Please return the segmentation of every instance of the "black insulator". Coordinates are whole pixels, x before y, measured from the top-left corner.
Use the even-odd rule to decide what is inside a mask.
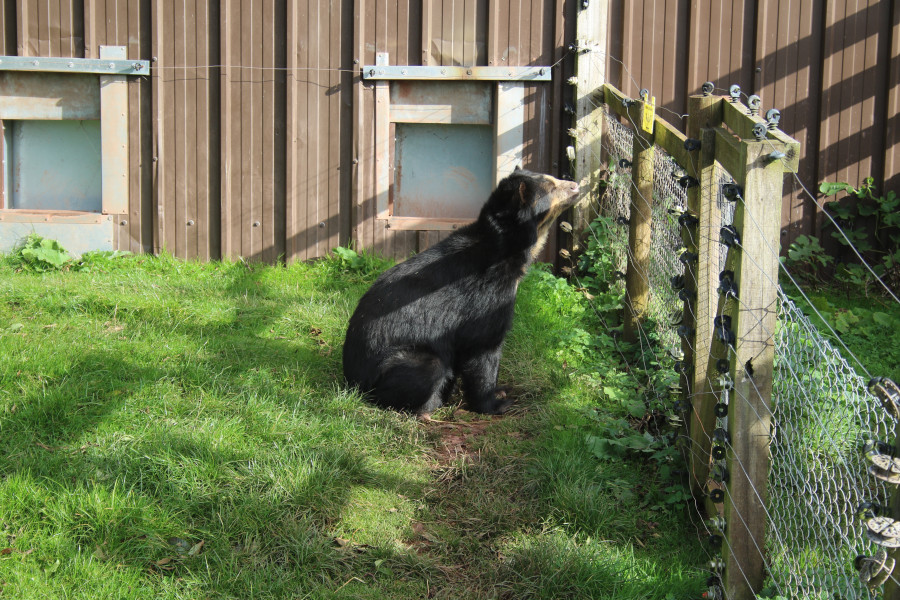
[[[714,413],[716,417],[722,418],[727,416],[728,410],[728,405],[724,403],[717,403],[714,408]]]
[[[679,259],[683,264],[696,263],[698,260],[698,254],[686,250],[679,255]]]
[[[632,162],[624,158],[623,158],[619,160],[618,164],[620,168],[625,169],[629,168],[632,166]]]
[[[726,455],[726,450],[724,446],[714,446],[711,451],[711,454],[714,460],[721,460],[725,459]]]
[[[693,226],[699,223],[699,218],[696,216],[688,212],[683,212],[678,218],[678,222],[680,226],[684,227],[688,227]]]
[[[693,138],[687,138],[684,143],[684,148],[690,152],[702,149],[701,148],[701,141],[697,139]]]
[[[733,225],[725,225],[720,230],[720,242],[727,247],[740,247],[740,237],[736,229]]]
[[[688,175],[685,175],[678,178],[678,182],[683,188],[688,189],[699,185],[699,181],[695,178]]]
[[[716,428],[713,433],[712,438],[714,441],[726,444],[730,444],[730,436],[727,430],[723,428]]]
[[[736,201],[740,197],[742,197],[743,190],[737,183],[729,183],[723,184],[722,189],[723,196],[730,201]]]
[[[724,374],[730,372],[730,363],[727,359],[723,358],[716,361],[716,370],[720,373]]]
[[[715,503],[722,503],[725,498],[725,494],[724,490],[720,489],[713,489],[710,493],[710,499]]]
[[[704,96],[708,96],[711,95],[715,88],[714,82],[705,82],[701,87],[701,91]]]
[[[683,273],[682,275],[676,275],[670,278],[671,288],[675,291],[685,288],[685,281]]]
[[[618,216],[615,220],[616,223],[620,225],[629,225],[631,220],[627,217],[622,216]]]
[[[681,325],[675,330],[680,337],[685,338],[689,338],[693,337],[694,333],[693,329],[685,325]]]

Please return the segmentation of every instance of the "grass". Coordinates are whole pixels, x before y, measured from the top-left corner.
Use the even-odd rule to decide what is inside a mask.
[[[647,482],[657,480],[657,466],[635,454],[616,460],[599,460],[583,440],[595,427],[592,410],[620,414],[621,406],[605,405],[594,384],[565,367],[568,334],[574,326],[595,327],[577,293],[546,274],[528,276],[521,286],[515,327],[508,342],[500,381],[512,385],[519,400],[511,415],[485,419],[450,406],[440,410],[431,424],[370,406],[341,387],[340,355],[344,330],[352,308],[384,263],[335,259],[283,267],[225,263],[197,264],[166,257],[101,257],[77,271],[23,272],[9,255],[0,260],[0,501],[0,597],[31,598],[699,598],[705,577],[700,567],[705,555],[682,510],[652,506]]]

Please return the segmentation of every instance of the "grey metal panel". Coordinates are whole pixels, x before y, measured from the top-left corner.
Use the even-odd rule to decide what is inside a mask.
[[[100,92],[99,77],[95,75],[47,73],[0,72],[0,119],[74,119],[79,120],[100,118]]]
[[[67,210],[100,212],[101,208],[101,157],[99,121],[9,121],[5,123],[7,129],[5,149],[8,159],[7,177],[4,177],[5,193],[8,203],[6,208],[32,210]]]
[[[9,222],[0,218],[0,252],[9,252],[13,250],[31,233],[35,233],[44,237],[57,240],[67,250],[76,256],[92,250],[113,250],[113,231],[114,225],[111,216],[102,216],[100,221],[89,223],[78,222],[70,223],[58,221],[52,222],[33,222],[29,223]]]
[[[475,218],[493,188],[492,164],[494,137],[492,127],[480,125],[402,124],[396,126],[396,167],[394,193],[394,215],[400,217],[467,219]]]

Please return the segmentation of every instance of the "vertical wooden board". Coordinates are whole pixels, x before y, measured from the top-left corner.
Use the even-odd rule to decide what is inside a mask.
[[[559,107],[563,105],[566,92],[563,84],[573,73],[574,61],[566,61],[567,47],[576,40],[576,30],[575,7],[570,3],[560,0],[548,0],[548,8],[552,17],[551,37],[547,38],[552,49],[553,71],[552,91],[550,101],[551,106]],[[564,143],[563,138],[568,127],[568,123],[563,123],[563,114],[557,110],[550,113],[550,161],[553,174],[562,175],[560,165],[564,165],[567,159],[562,156],[565,146],[569,143],[567,138]]]
[[[126,217],[127,228],[120,223],[117,248],[135,253],[152,252],[154,239],[152,171],[153,159],[152,83],[146,78],[131,78],[129,82],[129,132],[130,146],[129,150],[131,181],[129,211]],[[137,6],[131,6],[128,12],[128,56],[133,59],[151,55],[152,50],[151,15],[151,3],[142,3]]]
[[[170,253],[178,254],[177,208],[178,200],[181,193],[177,170],[178,124],[177,118],[178,110],[176,87],[179,74],[176,52],[176,19],[174,2],[162,2],[163,32],[163,53],[165,58],[159,57],[158,64],[163,73],[164,80],[163,93],[164,99],[162,104],[164,111],[162,118],[166,131],[163,137],[165,144],[160,159],[160,163],[167,193],[163,198],[165,220],[161,223],[163,244]]]
[[[59,0],[50,0],[45,7],[45,18],[47,39],[45,48],[47,52],[46,56],[62,56],[63,40],[67,29],[66,24],[61,21],[60,7]]]
[[[433,18],[434,6],[438,0],[422,0],[421,29],[421,65],[434,65],[436,63],[432,54],[433,28]],[[365,0],[358,0],[361,2]]]
[[[173,66],[177,67],[179,75],[174,78],[173,88],[174,98],[173,120],[174,154],[171,165],[174,172],[174,220],[172,234],[174,246],[171,250],[178,257],[189,257],[187,241],[187,205],[190,195],[188,172],[188,144],[197,143],[187,125],[187,96],[189,73],[186,53],[188,45],[186,30],[186,14],[188,0],[174,0],[172,4],[173,20],[173,28],[170,32],[173,49]]]
[[[435,11],[435,16],[438,20],[438,24],[433,30],[439,33],[439,41],[440,55],[439,60],[441,65],[454,65],[458,62],[454,56],[453,37],[453,29],[454,23],[453,18],[454,0],[443,0],[441,3],[441,11]],[[383,31],[379,26],[379,34]]]
[[[889,60],[888,92],[885,119],[885,164],[884,189],[898,191],[900,194],[900,3],[894,3],[892,9]]]
[[[286,233],[286,246],[285,259],[288,264],[298,260],[297,217],[298,169],[296,164],[299,143],[298,116],[298,92],[300,73],[299,64],[301,36],[298,30],[301,10],[299,0],[287,0],[285,13],[286,25],[286,66],[287,72],[286,91],[286,168],[285,177],[286,199],[285,221]]]
[[[762,115],[770,108],[778,108],[781,112],[780,128],[801,142],[798,176],[810,190],[815,186],[818,137],[817,95],[820,88],[821,48],[819,33],[822,26],[822,17],[813,0],[801,0],[789,3],[790,13],[786,14],[777,0],[769,0],[760,3],[757,18],[755,90],[762,99]],[[787,247],[798,235],[814,233],[816,206],[793,176],[786,176],[782,208],[782,246]]]
[[[642,0],[632,2],[626,2],[624,9],[624,27],[623,36],[624,40],[622,60],[622,81],[619,89],[630,96],[637,98],[643,80],[642,65],[642,40],[643,36],[642,27],[644,16],[644,5]]]
[[[306,103],[308,115],[307,126],[308,146],[312,151],[305,157],[308,189],[307,220],[310,256],[316,256],[320,253],[319,245],[322,232],[316,226],[320,218],[321,179],[319,169],[319,160],[321,137],[320,79],[322,72],[320,68],[321,53],[310,56],[309,63],[307,94]],[[316,47],[322,42],[319,33],[321,29],[321,8],[316,2],[309,5],[309,16],[307,36],[311,47]]]
[[[313,173],[315,180],[315,214],[311,218],[311,226],[315,227],[316,235],[316,255],[328,253],[329,233],[331,181],[329,153],[331,130],[330,98],[320,92],[328,87],[331,74],[328,70],[331,64],[329,55],[319,56],[316,78],[317,84],[312,91],[315,95],[316,127],[316,155]],[[319,47],[327,47],[330,27],[330,11],[324,10],[319,6],[317,22],[317,35]],[[392,21],[385,10],[386,25]],[[327,227],[319,228],[319,223],[325,223]],[[393,23],[396,28],[396,20]]]
[[[478,51],[476,34],[478,22],[480,16],[477,12],[478,0],[464,0],[462,12],[461,40],[462,46],[462,65],[467,66],[479,65],[479,55]]]
[[[883,179],[885,171],[881,149],[886,147],[885,131],[882,116],[887,102],[889,65],[887,59],[891,28],[891,7],[889,3],[876,0],[869,0],[866,7],[866,39],[862,87],[866,91],[860,111],[861,121],[859,127],[859,144],[863,150],[863,163],[860,168],[860,183],[866,177],[872,176],[879,184]]]
[[[17,31],[18,27],[17,8],[17,0],[0,0],[0,51],[5,55],[16,55],[17,51]]]
[[[860,14],[864,0],[847,2],[841,55],[842,61],[842,70],[840,116],[838,127],[839,142],[838,147],[838,180],[856,184],[860,179],[860,167],[861,158],[860,147],[850,139],[861,120],[861,109],[860,104],[866,92],[859,84],[855,85],[849,80],[854,73],[860,73],[865,66],[865,20],[860,18]]]
[[[492,7],[490,11],[489,38],[493,38],[490,44],[494,52],[494,64],[497,66],[507,66],[513,63],[509,63],[509,48],[511,44],[511,37],[509,17],[510,13],[510,0],[491,0]]]
[[[262,70],[258,70],[261,84],[258,91],[260,104],[260,122],[257,128],[261,129],[260,166],[259,174],[260,180],[260,204],[264,223],[260,237],[262,261],[269,263],[277,261],[275,226],[275,139],[276,118],[274,102],[275,80],[277,73],[275,69],[276,37],[274,4],[273,0],[262,0],[259,4],[261,12],[260,62]]]
[[[819,170],[817,179],[820,181],[828,179],[833,181],[837,174],[837,147],[840,116],[840,84],[842,76],[841,54],[843,37],[843,3],[827,3],[825,12],[824,26],[822,80],[822,93],[820,99],[820,129],[818,166]]]
[[[526,21],[529,25],[528,29],[529,47],[524,64],[537,66],[538,65],[546,66],[552,64],[550,57],[551,48],[545,43],[546,36],[544,34],[547,27],[552,26],[552,21],[547,24],[544,20],[544,15],[547,2],[544,0],[532,0],[530,11],[527,14]]]
[[[488,0],[487,14],[486,49],[486,55],[487,65],[492,66],[500,66],[500,51],[501,37],[499,16],[500,4],[501,0]]]
[[[515,0],[510,0],[507,7],[508,13],[500,15],[501,23],[505,17],[508,30],[508,42],[504,52],[505,61],[501,61],[501,65],[510,66],[519,66],[523,65],[526,58],[523,54],[522,49],[523,40],[522,23],[522,3]]]
[[[331,10],[328,26],[329,66],[328,77],[329,84],[325,94],[328,104],[328,123],[329,127],[327,153],[327,172],[328,184],[327,209],[324,246],[319,252],[320,256],[325,255],[333,248],[341,243],[341,197],[342,188],[340,164],[341,160],[341,144],[344,137],[342,133],[341,104],[344,91],[341,84],[343,76],[339,70],[342,66],[341,40],[343,15],[340,10]],[[401,11],[398,19],[404,39],[408,40],[409,23],[407,14]],[[402,43],[398,55],[408,59],[410,52]],[[339,93],[329,93],[337,89]]]

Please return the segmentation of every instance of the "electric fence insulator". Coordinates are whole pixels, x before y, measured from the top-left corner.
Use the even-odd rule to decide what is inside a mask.
[[[740,86],[736,84],[732,84],[729,88],[729,94],[732,102],[735,103],[740,102],[741,96],[741,90]]]
[[[683,212],[678,218],[678,222],[681,227],[691,227],[697,225],[699,222],[699,218],[695,215],[688,212]]]
[[[753,135],[757,141],[761,141],[765,139],[767,135],[768,129],[766,125],[762,123],[756,123],[751,130]]]
[[[729,248],[736,247],[740,247],[740,237],[734,225],[725,225],[720,230],[720,243]]]
[[[723,184],[722,189],[722,193],[726,200],[731,201],[735,201],[739,198],[742,198],[743,191],[741,187],[737,184],[732,182]]]
[[[702,145],[701,140],[693,138],[687,138],[684,143],[684,148],[689,152],[700,150]]]
[[[778,128],[781,116],[780,110],[774,108],[767,110],[765,117],[768,125],[768,129],[773,130]]]
[[[859,579],[866,587],[873,591],[886,583],[891,576],[896,564],[895,559],[890,557],[885,549],[878,549],[876,553],[872,556],[857,556],[854,562],[854,566],[859,572]]]
[[[713,82],[705,82],[701,87],[701,93],[705,96],[709,96],[714,92],[715,86]]]
[[[868,389],[880,402],[884,410],[896,420],[900,420],[900,389],[895,382],[890,379],[883,377],[875,377],[868,384]]]
[[[751,95],[748,99],[748,111],[751,116],[757,116],[759,113],[761,105],[761,100],[760,96],[756,95]]]

